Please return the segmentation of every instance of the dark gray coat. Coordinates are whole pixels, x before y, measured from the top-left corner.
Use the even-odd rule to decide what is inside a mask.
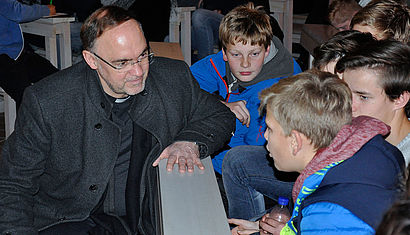
[[[3,150],[0,168],[0,233],[8,231],[14,234],[36,234],[37,231],[62,222],[83,220],[89,216],[91,211],[98,203],[110,179],[120,147],[120,128],[110,120],[112,105],[103,91],[96,72],[82,62],[49,77],[26,89],[22,104],[16,121],[15,132],[7,139]],[[158,204],[156,181],[157,168],[151,166],[153,162],[168,145],[177,140],[193,141],[205,144],[207,148],[207,155],[217,150],[230,138],[234,128],[235,117],[228,109],[212,96],[200,89],[184,62],[162,58],[156,58],[150,69],[145,88],[131,104],[130,115],[132,120],[153,135],[153,147],[145,161],[142,174],[140,207],[143,215],[149,213],[151,218],[141,218],[138,227],[141,233],[148,234],[155,230],[155,222],[157,218],[154,207]]]

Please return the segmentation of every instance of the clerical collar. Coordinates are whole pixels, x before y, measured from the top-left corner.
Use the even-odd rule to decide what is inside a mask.
[[[124,98],[117,98],[115,99],[115,103],[122,103],[128,100],[131,96],[128,96]]]

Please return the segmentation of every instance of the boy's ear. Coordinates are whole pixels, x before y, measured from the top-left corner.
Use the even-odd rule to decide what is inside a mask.
[[[228,59],[226,55],[225,49],[222,48],[223,58],[223,59],[226,63],[228,60]]]
[[[303,139],[300,132],[296,131],[297,130],[292,130],[290,135],[291,141],[291,143],[292,155],[295,156],[301,151],[303,144]]]
[[[265,54],[265,58],[269,55],[270,49],[270,44],[266,49]]]
[[[394,100],[394,105],[396,110],[400,109],[404,109],[408,102],[409,102],[410,98],[410,93],[407,91],[406,91],[402,93],[398,98]]]
[[[90,51],[84,50],[82,52],[83,57],[86,62],[90,67],[90,68],[95,70],[96,68],[97,70],[97,65],[95,57]]]

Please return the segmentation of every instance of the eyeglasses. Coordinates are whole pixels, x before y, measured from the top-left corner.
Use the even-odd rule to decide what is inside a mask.
[[[90,52],[97,57],[99,59],[111,67],[119,72],[124,73],[129,71],[133,68],[135,64],[144,65],[145,65],[152,62],[153,60],[154,53],[150,51],[150,47],[143,51],[135,62],[135,60],[122,60],[114,62],[113,64],[107,61],[94,52]]]

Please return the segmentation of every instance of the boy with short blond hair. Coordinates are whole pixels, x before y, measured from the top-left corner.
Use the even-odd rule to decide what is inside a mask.
[[[352,119],[351,94],[348,86],[334,74],[312,70],[284,79],[261,93],[261,111],[266,111],[267,128],[264,135],[267,140],[267,149],[274,162],[276,169],[284,171],[295,171],[300,173],[292,192],[292,198],[295,204],[291,219],[285,224],[276,221],[267,214],[261,220],[256,222],[234,219],[228,221],[239,226],[233,229],[232,234],[249,234],[259,231],[272,234],[373,234],[385,212],[399,195],[399,183],[403,175],[404,163],[401,153],[398,149],[384,140],[383,136],[388,133],[389,127],[379,120],[366,116],[362,116]]]

